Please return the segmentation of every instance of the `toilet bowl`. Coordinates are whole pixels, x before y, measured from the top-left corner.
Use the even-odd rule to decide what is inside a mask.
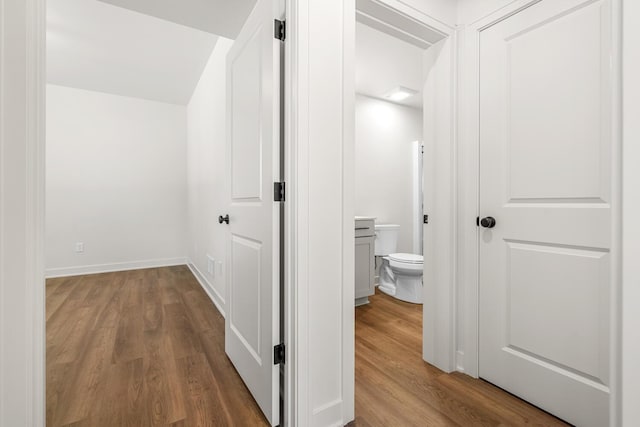
[[[396,224],[375,224],[375,240],[374,245],[375,255],[381,257],[378,285],[379,290],[398,299],[408,302],[419,304],[423,303],[422,295],[423,255],[396,253],[398,237],[400,226]]]
[[[421,255],[401,253],[395,253],[382,257],[382,262],[380,267],[379,282],[379,290],[400,300],[412,303],[419,304],[423,303],[422,295],[423,281],[422,283],[423,271],[423,258]]]

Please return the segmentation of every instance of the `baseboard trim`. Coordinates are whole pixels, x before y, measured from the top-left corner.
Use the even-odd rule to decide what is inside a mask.
[[[128,262],[103,264],[47,269],[45,273],[46,278],[52,278],[73,276],[122,271],[171,266],[182,265],[187,264],[188,260],[185,256],[178,258],[147,260]]]
[[[463,373],[465,372],[464,365],[464,352],[458,350],[456,353],[456,370]]]
[[[187,265],[196,279],[199,283],[205,292],[209,297],[220,313],[225,318],[224,301],[220,296],[213,286],[202,273],[189,258],[187,261]]]

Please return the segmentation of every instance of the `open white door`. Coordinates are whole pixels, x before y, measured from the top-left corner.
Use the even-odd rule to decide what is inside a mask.
[[[480,234],[480,376],[575,425],[609,426],[612,302],[612,206],[614,202],[612,109],[613,89],[611,0],[552,0],[539,2],[481,32],[480,107],[480,211],[483,216]]]
[[[280,344],[280,231],[281,203],[274,200],[274,183],[281,180],[281,131],[280,120],[281,56],[282,42],[274,36],[275,19],[283,19],[284,6],[280,0],[258,0],[255,6],[227,56],[227,182],[229,198],[228,217],[223,215],[219,220],[227,222],[227,294],[225,328],[225,349],[227,354],[268,420],[274,425],[280,424],[280,404],[279,367],[274,359],[274,346]]]

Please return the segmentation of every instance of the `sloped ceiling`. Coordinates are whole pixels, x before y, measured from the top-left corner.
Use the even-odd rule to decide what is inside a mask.
[[[228,38],[235,39],[247,17],[255,4],[255,0],[101,0],[101,1],[188,26]]]
[[[47,19],[47,79],[49,83],[176,104],[187,105],[218,38],[212,34],[95,0],[48,0]]]

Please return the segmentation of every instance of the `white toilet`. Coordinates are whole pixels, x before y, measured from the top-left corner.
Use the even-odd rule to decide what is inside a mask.
[[[396,224],[375,224],[375,255],[382,257],[379,276],[379,290],[396,298],[411,303],[422,304],[423,272],[423,255],[396,253],[398,236],[400,226]]]

